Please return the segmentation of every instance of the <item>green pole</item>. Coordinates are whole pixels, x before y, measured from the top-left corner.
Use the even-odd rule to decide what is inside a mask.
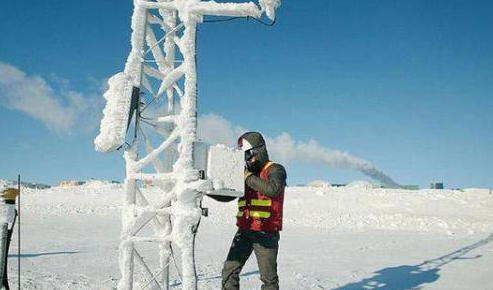
[[[21,236],[20,232],[21,214],[21,178],[19,173],[18,178],[18,290],[20,290],[21,289],[20,284],[20,268],[21,248]]]

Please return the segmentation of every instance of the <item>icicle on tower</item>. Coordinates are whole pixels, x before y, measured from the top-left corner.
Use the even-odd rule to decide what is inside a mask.
[[[108,80],[109,90],[103,95],[107,101],[99,133],[95,140],[96,151],[109,152],[125,147],[124,156],[126,162],[125,197],[122,212],[122,223],[121,242],[119,249],[119,265],[122,277],[118,284],[118,290],[170,289],[170,265],[175,264],[180,271],[182,289],[197,289],[197,282],[194,255],[194,237],[202,214],[201,201],[204,194],[215,190],[213,180],[204,177],[202,172],[195,165],[195,149],[197,122],[196,44],[197,25],[203,21],[204,16],[250,17],[259,19],[264,12],[271,20],[275,20],[275,11],[280,5],[280,0],[259,0],[259,6],[253,3],[218,3],[214,1],[186,0],[163,0],[151,1],[135,0],[132,21],[131,51],[127,60],[124,71],[113,76]],[[142,186],[151,183],[159,188],[158,198],[152,198],[143,194]]]

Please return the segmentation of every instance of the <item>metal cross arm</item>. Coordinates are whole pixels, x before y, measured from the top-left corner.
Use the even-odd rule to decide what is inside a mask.
[[[275,9],[279,7],[281,1],[277,0],[260,0],[260,9],[254,2],[240,3],[220,3],[213,1],[193,1],[177,0],[170,2],[153,2],[142,0],[137,0],[136,4],[143,8],[150,9],[161,9],[177,11],[181,14],[191,14],[203,16],[207,15],[216,16],[243,17],[251,17],[260,18],[262,13],[265,12],[270,19],[275,19]]]

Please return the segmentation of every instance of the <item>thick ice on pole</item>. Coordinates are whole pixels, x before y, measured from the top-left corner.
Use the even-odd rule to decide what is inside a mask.
[[[145,36],[146,14],[146,10],[136,5],[132,19],[132,33],[131,42],[132,48],[127,60],[124,72],[115,74],[108,80],[109,88],[104,97],[107,101],[103,114],[104,115],[100,125],[100,133],[94,141],[96,150],[102,152],[110,152],[115,150],[124,144],[126,135],[131,104],[133,87],[140,87],[141,77],[144,40]]]
[[[108,81],[109,87],[108,91],[103,95],[107,102],[107,103],[103,112],[104,116],[100,124],[100,133],[94,141],[96,150],[100,152],[110,152],[115,150],[123,144],[124,144],[126,135],[130,108],[131,104],[133,84],[133,79],[125,73],[118,73],[110,78]]]

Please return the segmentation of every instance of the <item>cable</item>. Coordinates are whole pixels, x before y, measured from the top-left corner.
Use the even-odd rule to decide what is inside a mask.
[[[198,280],[196,265],[195,260],[195,247],[197,231],[200,224],[200,218],[199,221],[195,227],[192,227],[193,238],[192,239],[192,251],[193,267],[194,277],[196,282],[195,285],[195,290],[197,290]]]
[[[224,22],[238,19],[243,18],[245,17],[228,17],[230,18],[216,19],[204,20],[203,23],[213,23]]]
[[[182,23],[176,26],[165,34],[162,38],[149,48],[144,54],[144,56],[148,54],[152,49],[158,45],[170,34],[174,32],[184,26],[184,23]]]
[[[214,23],[230,21],[240,19],[245,19],[248,21],[249,19],[253,19],[259,23],[266,26],[271,26],[275,25],[276,21],[276,18],[272,21],[270,23],[254,17],[247,16],[245,17],[233,17],[221,19],[214,19],[204,20],[203,23]]]
[[[157,101],[157,98],[156,97],[152,97],[154,98],[147,103],[148,104],[143,103],[144,107],[142,108],[140,112],[141,112],[141,113],[145,111],[149,106],[150,105],[156,101]]]
[[[139,126],[139,130],[145,142],[146,140],[147,142],[147,137],[143,129],[141,129],[143,128]],[[142,119],[141,121],[143,121]]]
[[[276,18],[273,18],[275,19],[270,22],[270,23],[262,21],[263,20],[252,17],[246,17],[248,18],[246,19],[251,18],[260,23],[261,24],[262,24],[266,26],[271,26],[275,25],[276,21]]]
[[[158,127],[157,126],[157,125],[152,123],[146,120],[150,120],[152,118],[149,118],[141,117],[141,122],[145,123],[145,124],[150,126],[154,128]]]

